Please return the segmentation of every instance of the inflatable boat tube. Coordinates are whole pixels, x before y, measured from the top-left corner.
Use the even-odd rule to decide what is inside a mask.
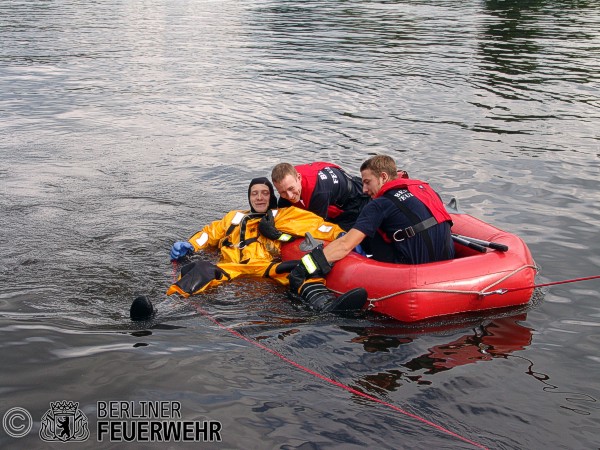
[[[412,322],[447,315],[515,306],[528,303],[533,293],[534,280],[537,268],[528,248],[522,239],[467,214],[459,213],[454,200],[447,206],[453,221],[452,232],[455,238],[456,258],[451,260],[417,265],[394,264],[375,261],[353,252],[336,263],[327,277],[327,287],[337,293],[342,293],[357,287],[364,287],[368,293],[368,309],[403,322]],[[282,246],[282,256],[284,260],[298,259],[305,253],[300,249],[301,239]],[[500,250],[483,245],[491,243],[499,244]],[[465,237],[474,245],[468,246]]]

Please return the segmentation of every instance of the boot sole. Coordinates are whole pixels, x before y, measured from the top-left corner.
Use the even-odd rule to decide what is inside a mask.
[[[343,294],[333,301],[327,311],[336,313],[345,312],[349,312],[353,313],[362,311],[367,302],[367,291],[363,288],[355,288]]]

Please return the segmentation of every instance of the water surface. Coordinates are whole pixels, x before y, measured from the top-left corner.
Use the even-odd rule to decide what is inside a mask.
[[[524,238],[541,268],[539,284],[600,274],[598,175],[600,171],[600,11],[595,2],[534,1],[330,2],[99,1],[85,4],[66,0],[40,2],[6,1],[0,5],[0,240],[2,255],[0,262],[1,414],[16,406],[27,409],[34,419],[32,433],[18,440],[0,430],[2,448],[43,447],[38,435],[41,418],[55,400],[75,400],[90,420],[91,436],[83,447],[111,449],[114,444],[96,442],[97,401],[181,401],[184,419],[221,421],[223,441],[205,445],[218,448],[475,448],[459,436],[489,448],[599,448],[600,299],[599,280],[558,285],[542,290],[527,308],[411,325],[374,318],[355,320],[314,316],[291,306],[283,289],[261,280],[238,280],[188,302],[163,296],[174,275],[167,254],[173,241],[183,239],[231,209],[246,207],[246,183],[281,161],[330,160],[357,174],[361,161],[376,153],[388,153],[414,177],[428,180],[446,201],[456,195],[464,211]],[[135,325],[128,318],[128,305],[139,292],[151,296],[160,311],[153,322]],[[385,405],[354,395],[292,365],[290,361],[456,433],[459,438]],[[250,343],[216,325],[213,319],[247,338]],[[287,359],[255,346],[252,341],[270,348]]]

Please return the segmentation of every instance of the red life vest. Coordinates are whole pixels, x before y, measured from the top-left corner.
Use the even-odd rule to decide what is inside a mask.
[[[310,202],[318,180],[318,172],[327,167],[335,168],[342,170],[341,167],[335,164],[327,162],[315,162],[307,164],[295,166],[296,171],[301,175],[301,203],[294,205],[310,211]],[[343,210],[331,203],[328,208],[327,215],[330,218],[334,218],[341,214]]]
[[[406,189],[424,204],[429,210],[438,223],[452,220],[442,201],[434,190],[429,185],[429,184],[419,180],[413,179],[401,178],[399,179],[391,180],[384,184],[375,197],[376,198],[380,197],[388,191],[398,189]]]

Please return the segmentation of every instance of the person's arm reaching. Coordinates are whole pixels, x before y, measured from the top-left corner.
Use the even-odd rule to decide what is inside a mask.
[[[366,235],[354,228],[351,228],[346,234],[332,242],[324,248],[324,253],[326,258],[329,263],[335,262],[341,259],[347,255],[358,245],[362,242]]]

